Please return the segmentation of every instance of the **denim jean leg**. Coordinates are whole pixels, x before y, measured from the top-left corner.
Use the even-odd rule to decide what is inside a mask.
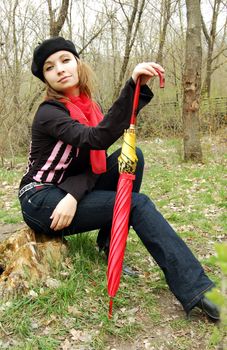
[[[55,186],[45,186],[42,190],[38,190],[34,188],[28,191],[20,198],[20,202],[23,216],[24,220],[27,224],[30,227],[37,233],[44,233],[54,235],[62,235],[61,231],[55,231],[50,229],[51,221],[50,217],[53,211],[62,198],[67,194],[63,191]]]
[[[111,223],[112,219],[114,205],[116,193],[115,191],[96,191],[94,190],[88,194],[79,202],[76,213],[69,227],[64,229],[64,235],[70,235],[100,229],[100,227],[105,227]]]
[[[62,198],[67,194],[64,191],[54,186],[38,191],[34,189],[28,191],[21,199],[21,206],[25,221],[28,225],[38,233],[43,232],[52,235],[70,235],[94,230],[107,225],[112,219],[113,209],[116,193],[113,191],[93,191],[85,196],[79,203],[74,217],[69,227],[59,231],[53,231],[50,227],[52,221],[50,217],[53,211]]]
[[[146,195],[133,193],[132,204],[132,208],[130,222],[136,232],[149,252],[153,257],[164,272],[165,277],[170,289],[183,306],[187,313],[200,299],[202,294],[207,290],[213,288],[213,283],[206,275],[201,265],[181,238],[176,233],[164,218],[156,209],[151,200]]]

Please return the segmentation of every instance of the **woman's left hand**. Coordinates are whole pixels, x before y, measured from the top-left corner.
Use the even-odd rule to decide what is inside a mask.
[[[69,226],[71,224],[72,220],[75,215],[77,207],[77,201],[72,195],[68,193],[57,205],[52,214],[50,218],[52,221],[50,228],[56,231],[64,228]]]
[[[139,63],[134,69],[132,74],[132,78],[136,84],[136,82],[139,76],[141,76],[141,85],[145,85],[152,77],[158,76],[158,74],[156,70],[157,69],[162,73],[164,73],[164,68],[160,65],[154,62],[142,62],[144,63]]]

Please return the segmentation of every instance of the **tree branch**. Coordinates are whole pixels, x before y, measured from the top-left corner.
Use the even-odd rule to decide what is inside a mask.
[[[206,26],[205,22],[204,21],[203,17],[201,14],[202,27],[204,35],[206,39],[208,45],[209,45],[211,40],[210,39]]]
[[[94,39],[98,37],[98,36],[102,31],[103,29],[110,20],[110,18],[109,18],[100,29],[96,32],[84,46],[78,53],[79,55],[83,53],[83,52],[91,43]]]

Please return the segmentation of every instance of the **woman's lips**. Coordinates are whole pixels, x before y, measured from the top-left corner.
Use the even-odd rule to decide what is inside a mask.
[[[63,77],[57,81],[59,82],[57,83],[63,82],[70,78],[70,76],[65,76],[67,77]]]

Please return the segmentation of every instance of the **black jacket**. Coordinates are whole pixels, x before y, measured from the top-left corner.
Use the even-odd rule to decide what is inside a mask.
[[[131,77],[126,83],[119,97],[114,103],[107,113],[102,121],[95,127],[89,127],[71,119],[69,112],[65,106],[61,103],[53,100],[43,102],[39,107],[34,118],[32,126],[32,139],[27,171],[23,177],[20,184],[20,188],[25,185],[31,182],[53,183],[67,192],[73,195],[78,201],[88,192],[93,188],[98,176],[91,171],[90,160],[90,149],[105,150],[117,140],[129,126],[132,109],[135,86],[134,82]],[[153,95],[150,89],[146,85],[141,87],[138,111],[146,105],[151,99]]]

